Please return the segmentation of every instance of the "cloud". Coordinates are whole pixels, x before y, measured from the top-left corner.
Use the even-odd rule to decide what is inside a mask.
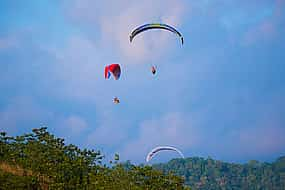
[[[129,63],[140,63],[154,57],[158,58],[168,49],[165,47],[170,47],[171,40],[168,39],[173,35],[163,32],[157,32],[149,33],[145,35],[141,35],[136,38],[132,44],[129,41],[129,35],[134,28],[142,24],[153,22],[166,22],[171,25],[178,26],[181,24],[184,12],[184,8],[183,1],[179,0],[179,1],[168,0],[161,2],[148,0],[141,3],[126,1],[120,1],[120,3],[114,0],[110,0],[103,3],[87,0],[81,1],[75,0],[71,3],[67,2],[71,5],[68,10],[69,17],[76,23],[82,24],[87,27],[89,31],[93,31],[90,36],[97,42],[100,42],[101,46],[109,50],[110,52],[115,50],[116,55],[129,60]],[[152,53],[155,49],[156,53]],[[96,38],[96,35],[101,37]]]
[[[33,128],[38,128],[42,126],[43,125],[47,125],[50,120],[53,116],[53,113],[46,110],[36,103],[33,98],[29,97],[20,97],[20,96],[10,100],[10,101],[6,106],[1,108],[0,111],[0,129],[9,133],[14,133],[20,131],[30,130]]]
[[[94,98],[96,98],[95,93],[98,88],[96,90],[96,82],[104,75],[100,72],[103,70],[104,64],[98,52],[98,48],[90,41],[83,37],[77,36],[71,36],[67,41],[64,47],[60,48],[54,47],[48,47],[42,46],[41,48],[49,53],[55,60],[51,66],[52,70],[54,87],[57,94],[57,96],[61,96],[64,98],[69,98],[83,100],[87,100],[89,103],[94,102]]]
[[[96,128],[92,133],[88,135],[87,140],[87,144],[90,146],[103,146],[107,148],[112,148],[116,147],[121,146],[121,143],[125,142],[128,136],[127,133],[128,131],[121,126],[116,124],[113,121],[112,123],[104,125],[102,125]]]
[[[86,121],[81,117],[76,115],[72,115],[63,120],[62,123],[64,130],[64,131],[69,133],[74,136],[79,135],[80,135],[81,132],[85,131],[88,127],[88,125]]]
[[[97,116],[97,125],[95,129],[90,130],[87,136],[86,142],[87,146],[95,147],[94,146],[104,147],[109,150],[113,150],[124,145],[127,141],[130,136],[133,129],[134,128],[131,123],[131,119],[127,116],[125,116],[122,114],[116,113],[115,108],[111,109],[100,109],[100,110]],[[122,112],[121,108],[117,108],[119,112]]]

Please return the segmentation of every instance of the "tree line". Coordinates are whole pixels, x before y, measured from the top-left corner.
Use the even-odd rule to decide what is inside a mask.
[[[35,129],[30,133],[15,137],[9,136],[4,132],[0,132],[0,190],[19,189],[47,189],[68,190],[77,189],[91,190],[96,189],[101,190],[102,189],[110,190],[114,189],[119,190],[123,189],[130,190],[180,190],[191,189],[185,186],[183,178],[170,173],[165,173],[148,166],[137,166],[129,164],[127,169],[124,164],[119,163],[119,155],[114,155],[114,160],[109,161],[109,164],[103,164],[104,157],[100,151],[82,149],[72,144],[65,144],[64,139],[58,138],[48,132],[46,127]]]
[[[159,164],[153,165],[153,167],[166,173],[171,171],[175,174],[181,176],[185,179],[185,184],[189,186],[193,189],[206,190],[212,190],[216,189],[227,190],[229,189],[234,190],[242,189],[253,190],[285,190],[285,156],[278,158],[274,163],[259,162],[255,160],[252,160],[245,164],[228,163],[216,160],[209,158],[206,159],[197,157],[182,159],[174,159],[165,164]]]
[[[173,159],[167,163],[157,164],[152,166],[134,165],[129,161],[122,163],[119,162],[119,155],[115,154],[113,159],[107,165],[103,163],[105,161],[104,156],[100,151],[82,149],[72,144],[65,144],[64,139],[58,138],[47,131],[47,128],[34,129],[30,133],[15,137],[9,136],[4,132],[0,132],[0,190],[19,189],[82,189],[87,190],[92,189],[121,190],[147,190],[174,190],[199,189],[203,190],[220,189],[233,189],[285,190],[285,156],[278,158],[275,162],[269,163],[252,160],[245,164],[228,163],[208,158],[206,159],[197,157],[182,159]]]

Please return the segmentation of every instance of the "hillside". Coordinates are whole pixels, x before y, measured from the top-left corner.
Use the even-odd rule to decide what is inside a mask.
[[[193,189],[205,190],[216,189],[244,189],[251,190],[249,189],[272,190],[285,190],[285,157],[281,157],[272,163],[261,163],[254,160],[250,161],[246,164],[240,164],[228,163],[211,159],[211,158],[206,159],[202,158],[194,157],[195,158],[179,159],[174,159],[164,164],[159,164],[153,165],[153,167],[166,173],[171,172],[177,175],[183,176],[187,185],[189,185]]]
[[[102,163],[104,157],[99,151],[83,149],[83,150],[74,145],[65,145],[64,139],[57,138],[53,135],[47,132],[47,128],[41,128],[39,129],[34,129],[32,133],[14,137],[6,136],[5,132],[0,132],[0,190],[19,189],[54,189],[58,190],[65,189],[71,190],[90,189],[99,189],[118,190],[122,189],[139,190],[166,190],[174,189],[183,190],[188,188],[184,186],[184,182],[182,178],[171,174],[164,174],[148,166],[137,166],[131,165],[127,170],[119,162],[119,155],[115,155],[114,160],[111,160],[108,167]]]
[[[203,190],[220,189],[256,189],[285,190],[285,157],[281,157],[272,163],[262,163],[254,160],[250,161],[246,164],[240,164],[228,163],[211,159],[198,158],[174,159],[167,163],[161,164],[156,164],[151,167],[142,165],[138,166],[132,165],[130,161],[123,163],[119,163],[119,155],[115,155],[114,160],[106,161],[100,151],[81,149],[72,144],[66,145],[63,139],[57,138],[48,132],[46,128],[34,129],[32,133],[14,137],[7,136],[4,132],[0,132],[0,190],[13,189],[118,189],[144,189],[153,190],[161,189],[165,190],[170,189],[199,189]],[[102,163],[109,162],[108,166]]]

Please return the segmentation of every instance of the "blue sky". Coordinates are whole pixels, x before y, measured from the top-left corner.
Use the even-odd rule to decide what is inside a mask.
[[[40,1],[35,0],[25,1],[0,1],[0,129],[14,135],[30,132],[32,128],[47,126],[50,131],[70,143],[89,148],[102,150],[108,159],[118,152],[123,160],[131,160],[136,163],[143,163],[148,151],[159,145],[170,145],[178,147],[187,157],[194,156],[210,157],[221,160],[235,162],[244,162],[251,159],[270,161],[285,154],[285,62],[285,37],[285,0],[279,0],[235,0],[199,1],[191,0],[135,1],[120,0],[96,1],[92,0]],[[128,36],[134,28],[143,23],[160,22],[175,26],[184,35],[185,43],[182,47],[178,38],[169,32],[161,31],[146,32],[138,36],[130,45]],[[111,63],[120,63],[122,68],[121,80],[104,80],[104,66]],[[178,155],[165,152],[154,158],[153,162],[164,162]],[[156,76],[151,76],[150,67],[153,63],[159,68]],[[111,99],[117,95],[122,102],[118,105],[114,105]]]

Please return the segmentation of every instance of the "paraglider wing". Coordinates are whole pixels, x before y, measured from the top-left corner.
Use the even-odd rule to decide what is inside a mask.
[[[105,67],[105,72],[104,73],[105,79],[109,79],[110,78],[110,74],[108,66]]]
[[[105,67],[105,79],[109,79],[110,77],[110,73],[112,73],[115,79],[118,80],[120,77],[121,73],[121,69],[119,64],[113,64],[109,65]]]
[[[166,24],[154,23],[150,24],[146,24],[141,26],[137,28],[131,33],[130,37],[130,41],[131,43],[134,37],[142,32],[143,32],[150,29],[162,29],[167,30],[174,33],[180,37],[182,44],[182,46],[184,42],[183,37],[180,32],[179,32],[173,27]]]
[[[161,151],[175,151],[179,154],[180,154],[181,157],[184,158],[184,156],[181,151],[174,147],[170,146],[159,146],[155,148],[149,152],[146,158],[146,162],[149,162],[155,155],[157,153]]]

